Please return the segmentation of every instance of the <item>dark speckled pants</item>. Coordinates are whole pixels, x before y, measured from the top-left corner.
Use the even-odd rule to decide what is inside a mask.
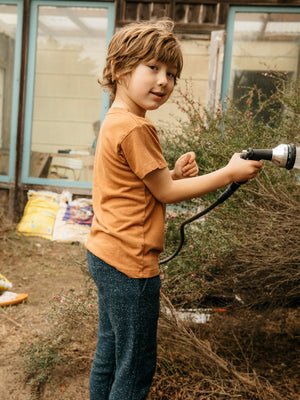
[[[152,381],[156,366],[157,330],[157,324],[159,313],[159,295],[161,282],[159,276],[146,279],[134,279],[127,276],[106,263],[88,251],[87,255],[90,274],[98,287],[99,313],[98,341],[90,376],[90,400],[145,400]]]

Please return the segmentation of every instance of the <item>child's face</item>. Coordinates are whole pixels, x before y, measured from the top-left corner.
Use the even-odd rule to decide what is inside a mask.
[[[130,111],[140,116],[144,117],[147,110],[154,110],[158,108],[168,100],[174,88],[175,82],[174,78],[177,71],[175,67],[165,64],[155,60],[150,60],[139,64],[134,70],[123,78],[123,83],[117,87],[116,99],[121,100],[121,102],[125,104]]]

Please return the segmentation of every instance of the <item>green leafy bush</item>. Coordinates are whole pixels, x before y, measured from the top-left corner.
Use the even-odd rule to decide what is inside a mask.
[[[295,269],[299,262],[299,257],[295,257],[295,248],[299,248],[299,219],[294,221],[299,209],[298,205],[299,195],[298,175],[296,170],[287,171],[266,160],[258,178],[243,185],[231,198],[211,212],[203,219],[187,226],[185,245],[179,255],[162,267],[163,277],[163,289],[174,303],[186,307],[194,307],[207,303],[210,297],[227,297],[231,300],[245,291],[245,281],[251,276],[243,269],[243,282],[233,282],[241,273],[240,269],[249,265],[256,290],[256,301],[277,301],[286,290],[300,281]],[[239,103],[234,104],[228,99],[219,107],[216,114],[212,115],[195,100],[187,82],[186,92],[178,91],[177,103],[179,108],[179,116],[175,117],[178,121],[176,130],[162,132],[162,142],[164,153],[171,167],[181,153],[194,150],[201,174],[205,174],[225,166],[233,153],[249,148],[273,148],[282,143],[299,143],[300,93],[300,83],[288,81],[284,76],[269,75],[267,79],[274,79],[277,89],[270,98],[265,98],[258,89],[252,88],[244,99],[242,111]],[[166,232],[166,250],[163,258],[174,250],[178,242],[178,229],[182,221],[213,202],[221,191],[183,204],[178,208],[172,207],[168,209],[176,218],[167,217]],[[256,280],[263,277],[257,271],[253,272],[253,262],[257,263],[257,258],[252,262],[251,256],[260,253],[260,265],[264,266],[264,278],[261,283]],[[275,275],[273,269],[272,256],[282,260]],[[280,244],[276,230],[288,231]],[[282,112],[273,112],[274,103],[281,104]],[[230,286],[222,285],[230,274],[232,274]],[[299,293],[294,291],[289,301],[294,302]],[[295,265],[287,274],[286,265]],[[263,285],[267,282],[273,289],[267,290]],[[269,116],[267,122],[260,115],[266,115],[265,110]],[[247,297],[253,297],[253,287]],[[263,249],[259,246],[262,242],[266,244]],[[282,257],[283,245],[286,256]],[[244,251],[243,262],[239,259]],[[294,224],[292,228],[287,224]]]

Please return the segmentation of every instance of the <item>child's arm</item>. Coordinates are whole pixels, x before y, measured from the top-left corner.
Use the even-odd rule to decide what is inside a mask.
[[[183,154],[176,162],[173,170],[170,171],[171,178],[174,180],[191,177],[197,176],[199,171],[198,166],[195,159],[195,153],[193,152],[190,152]]]
[[[161,202],[166,204],[175,203],[197,197],[200,197],[208,193],[234,182],[242,182],[254,178],[257,174],[262,166],[262,161],[245,160],[240,158],[240,154],[236,153],[225,167],[208,174],[187,179],[172,180],[170,172],[167,168],[155,170],[144,178],[144,182],[155,197]]]

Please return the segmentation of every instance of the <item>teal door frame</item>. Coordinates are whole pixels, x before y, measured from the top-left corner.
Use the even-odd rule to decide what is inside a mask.
[[[12,111],[11,115],[10,136],[9,159],[9,166],[8,175],[0,175],[0,182],[14,182],[15,174],[16,153],[17,133],[18,121],[19,99],[20,82],[21,60],[22,33],[23,25],[23,0],[0,0],[0,4],[7,5],[17,5],[17,23],[15,44],[14,57],[13,85],[12,100]]]
[[[27,83],[26,96],[26,101],[23,144],[22,166],[21,177],[21,183],[44,185],[83,188],[92,188],[92,182],[82,182],[67,180],[30,177],[29,173],[30,167],[31,141],[34,87],[37,37],[38,17],[38,6],[79,7],[106,8],[108,11],[108,24],[106,38],[106,48],[114,32],[115,10],[115,4],[112,2],[98,2],[47,0],[34,0],[31,2],[30,17],[29,48],[28,53]],[[103,92],[102,99],[101,119],[103,119],[109,105],[109,95]]]

